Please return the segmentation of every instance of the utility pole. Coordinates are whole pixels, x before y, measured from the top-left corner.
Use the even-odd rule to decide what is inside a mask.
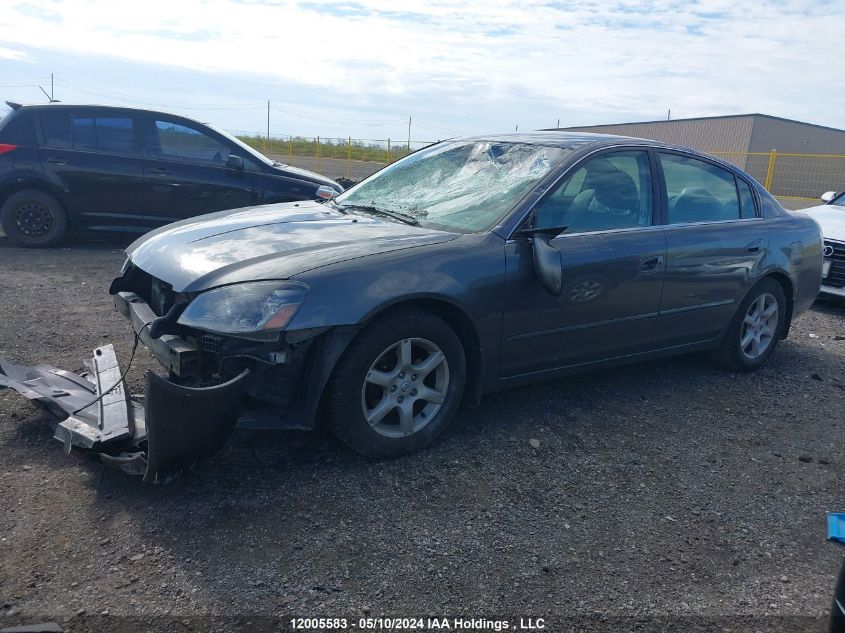
[[[270,139],[270,101],[268,98],[267,105],[267,141],[269,145]]]
[[[51,102],[54,101],[54,76],[52,72],[51,75],[51,85],[50,98]]]
[[[555,127],[560,128],[560,119],[557,119],[557,126]]]
[[[410,146],[411,140],[411,128],[412,118],[413,117],[409,116],[408,131],[408,154],[412,153],[411,152],[411,148]]]
[[[518,131],[518,124],[516,124],[515,129],[515,131]]]
[[[671,109],[668,109],[667,114],[667,121],[670,120],[671,120]]]

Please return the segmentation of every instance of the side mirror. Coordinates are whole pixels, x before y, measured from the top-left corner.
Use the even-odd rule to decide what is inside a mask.
[[[240,172],[244,171],[244,163],[242,158],[234,154],[230,154],[227,159],[226,167],[235,171]]]
[[[559,250],[554,248],[549,241],[568,228],[566,226],[534,229],[526,228],[518,231],[517,235],[523,237],[531,237],[533,244],[533,260],[536,274],[543,288],[552,295],[558,297],[562,294],[563,276],[562,256]]]
[[[315,194],[317,200],[329,200],[333,198],[338,192],[332,187],[325,185],[321,185],[323,186],[318,187]]]
[[[539,280],[544,289],[554,296],[560,296],[562,292],[563,273],[561,252],[549,244],[550,236],[537,234],[533,239],[533,255],[535,270]]]
[[[820,196],[820,200],[826,203],[828,203],[836,196],[836,192],[834,191],[829,191],[824,193]]]

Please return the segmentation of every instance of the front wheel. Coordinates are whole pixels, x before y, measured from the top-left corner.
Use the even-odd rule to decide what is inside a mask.
[[[786,316],[786,299],[781,285],[772,279],[764,279],[750,291],[740,306],[727,332],[720,348],[712,355],[718,364],[735,371],[752,371],[762,366],[774,350],[782,334]]]
[[[35,190],[24,190],[15,193],[8,197],[0,209],[0,222],[6,235],[26,247],[47,247],[56,245],[64,238],[68,225],[66,213],[61,204],[51,195]]]
[[[448,324],[432,313],[407,307],[379,317],[362,331],[349,346],[337,366],[328,387],[329,423],[333,433],[357,452],[370,457],[392,457],[418,450],[429,444],[446,428],[458,409],[465,384],[466,364],[464,351],[459,338]]]

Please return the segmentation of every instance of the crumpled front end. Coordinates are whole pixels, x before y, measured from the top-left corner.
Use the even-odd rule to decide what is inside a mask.
[[[58,419],[54,427],[54,437],[63,443],[67,453],[74,449],[96,454],[105,462],[131,474],[142,475],[145,481],[157,483],[171,480],[220,448],[235,427],[250,371],[246,369],[226,382],[208,387],[188,387],[179,385],[149,372],[146,379],[146,395],[144,405],[128,396],[113,347],[106,345],[95,350],[92,359],[85,363],[88,371],[80,375],[47,365],[29,366],[15,365],[0,357],[0,388],[12,388]]]

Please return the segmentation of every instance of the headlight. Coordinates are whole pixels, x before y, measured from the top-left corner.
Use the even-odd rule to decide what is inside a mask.
[[[309,289],[302,284],[282,281],[240,283],[221,287],[204,292],[196,297],[182,313],[178,320],[181,325],[213,332],[257,340],[276,340],[279,331],[288,324],[307,295]]]

